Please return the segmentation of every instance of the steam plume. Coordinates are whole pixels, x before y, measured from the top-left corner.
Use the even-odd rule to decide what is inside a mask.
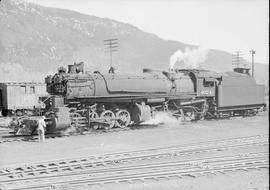
[[[181,122],[181,120],[179,120],[167,112],[157,112],[151,119],[142,123],[142,124],[149,125],[151,125],[166,124],[171,125],[179,125]]]
[[[183,51],[179,49],[170,57],[170,69],[180,68],[183,69],[199,68],[201,63],[203,63],[207,58],[207,57],[209,50],[205,48],[201,47],[200,47],[192,49],[186,47],[184,51]]]

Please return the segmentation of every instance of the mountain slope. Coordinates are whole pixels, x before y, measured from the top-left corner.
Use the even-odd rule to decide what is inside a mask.
[[[183,51],[187,48],[192,49],[197,47],[175,41],[164,40],[153,34],[146,33],[131,25],[103,18],[81,14],[73,11],[45,7],[17,0],[2,0],[0,4],[0,72],[2,72],[2,81],[7,79],[7,71],[6,64],[16,73],[8,76],[17,76],[15,64],[22,67],[27,75],[35,73],[34,77],[41,76],[42,79],[44,74],[56,70],[59,66],[71,64],[75,61],[84,61],[88,70],[100,70],[106,73],[109,67],[109,55],[105,52],[104,47],[103,40],[110,38],[119,38],[119,45],[118,52],[113,53],[113,61],[115,66],[119,72],[141,72],[143,68],[168,69],[170,56],[179,49]],[[210,50],[204,60],[198,60],[202,62],[200,66],[204,68],[224,72],[232,69],[231,62],[231,55],[227,52],[216,50]],[[264,65],[258,64],[260,78],[260,82],[266,82],[268,75]]]

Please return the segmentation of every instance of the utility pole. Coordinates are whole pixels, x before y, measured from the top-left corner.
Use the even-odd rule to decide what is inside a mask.
[[[255,73],[254,70],[254,54],[257,52],[254,50],[250,50],[250,52],[252,56],[252,76],[253,78]]]
[[[109,73],[114,73],[115,67],[114,69],[113,64],[112,53],[117,51],[118,45],[118,39],[116,38],[114,39],[110,39],[104,40],[104,44],[106,47],[106,51],[107,49],[110,53],[110,66]]]

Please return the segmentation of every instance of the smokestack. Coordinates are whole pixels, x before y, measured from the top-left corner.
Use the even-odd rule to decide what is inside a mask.
[[[76,66],[74,65],[68,65],[68,73],[76,73]]]

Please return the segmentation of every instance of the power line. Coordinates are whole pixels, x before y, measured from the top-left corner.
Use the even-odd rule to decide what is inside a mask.
[[[233,58],[232,56],[232,62],[234,66],[235,64],[238,69],[239,67],[243,60],[244,60],[242,56],[242,52],[240,51],[235,51],[235,54],[232,54]]]
[[[116,38],[112,39],[108,39],[104,40],[105,51],[110,53],[110,66],[109,73],[114,73],[115,67],[114,69],[113,64],[112,53],[118,51],[117,47],[118,48],[119,47],[118,44],[118,39]]]

